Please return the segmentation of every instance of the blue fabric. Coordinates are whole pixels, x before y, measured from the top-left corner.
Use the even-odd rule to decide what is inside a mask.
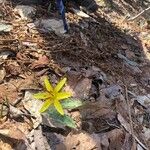
[[[58,7],[59,12],[61,15],[62,20],[63,20],[64,29],[67,33],[68,30],[68,27],[65,16],[65,9],[64,5],[63,0],[56,0],[57,4],[57,9]]]

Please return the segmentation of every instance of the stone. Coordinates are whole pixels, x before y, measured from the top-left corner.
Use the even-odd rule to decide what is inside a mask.
[[[5,23],[0,23],[0,32],[10,32],[13,28],[13,26]]]
[[[54,31],[57,35],[61,35],[65,33],[67,31],[64,30],[63,21],[62,20],[52,19],[41,19],[43,20],[38,20],[34,22],[35,26],[42,30],[43,32],[47,32]]]
[[[112,100],[118,98],[120,98],[122,92],[122,88],[118,85],[112,85],[106,88],[101,90],[101,92],[103,92],[107,98],[111,99]]]
[[[34,7],[26,5],[17,5],[14,10],[16,12],[20,15],[21,19],[26,20],[30,19],[35,16],[36,12],[36,9]]]

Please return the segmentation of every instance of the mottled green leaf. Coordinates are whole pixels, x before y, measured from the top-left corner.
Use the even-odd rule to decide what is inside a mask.
[[[65,126],[67,126],[71,128],[76,128],[76,126],[75,122],[72,118],[65,114],[63,116],[57,112],[57,111],[54,107],[50,107],[48,111],[47,112],[47,113],[52,120],[53,118],[53,122],[54,121],[61,124]]]
[[[72,98],[65,100],[66,101],[61,101],[61,103],[64,109],[73,109],[83,105],[82,101],[77,99],[72,99],[74,98],[70,99]]]

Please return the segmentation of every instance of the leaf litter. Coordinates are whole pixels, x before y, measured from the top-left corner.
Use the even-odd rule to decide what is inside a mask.
[[[149,40],[141,35],[150,31],[146,28],[138,26],[137,22],[141,22],[146,19],[144,15],[136,22],[128,22],[124,20],[125,15],[118,13],[119,9],[113,9],[117,6],[125,13],[130,10],[123,7],[132,5],[132,13],[136,13],[139,8],[142,9],[142,5],[138,5],[130,4],[124,0],[122,5],[117,1],[113,2],[108,5],[103,5],[107,2],[96,1],[102,8],[97,10],[97,14],[84,12],[79,16],[75,13],[69,11],[65,14],[70,25],[70,33],[62,38],[62,33],[56,31],[57,27],[44,25],[44,31],[40,25],[40,19],[51,22],[51,17],[46,20],[47,16],[44,6],[38,6],[34,7],[38,13],[32,17],[38,21],[38,28],[30,17],[26,16],[25,20],[21,20],[14,12],[14,8],[9,4],[12,2],[5,2],[5,7],[0,8],[5,22],[9,22],[9,30],[5,30],[6,25],[2,22],[3,26],[0,43],[1,80],[0,87],[0,94],[1,118],[0,135],[5,138],[0,139],[0,149],[54,149],[96,149],[150,149],[150,139],[149,134],[150,126],[149,115],[150,117],[149,106],[149,85],[148,81],[149,77]],[[64,90],[70,91],[77,102],[68,106],[64,102],[64,107],[69,108],[67,112],[67,116],[72,117],[77,129],[66,128],[66,124],[62,124],[54,119],[49,111],[49,116],[45,115],[41,116],[38,111],[43,103],[34,99],[32,95],[42,89],[42,78],[47,74],[54,85],[64,74],[68,79],[68,83]],[[70,124],[70,128],[75,126],[67,117],[65,118]],[[10,108],[4,102],[7,97]],[[4,112],[6,107],[11,116]],[[80,106],[80,99],[82,99],[84,106]],[[127,85],[127,89],[124,88],[124,82]],[[89,18],[82,18],[83,14]],[[73,110],[74,105],[79,106]],[[146,46],[147,52],[143,51]],[[60,117],[62,123],[64,118]],[[21,13],[20,17],[25,17]],[[35,26],[32,28],[28,24]],[[16,102],[18,98],[22,100]],[[138,8],[136,11],[135,6]],[[70,68],[65,70],[64,68]]]

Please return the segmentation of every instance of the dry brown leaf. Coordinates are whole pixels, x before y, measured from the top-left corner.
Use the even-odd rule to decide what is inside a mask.
[[[10,61],[12,62],[8,62],[5,67],[7,74],[7,75],[11,75],[9,74],[16,76],[20,74],[21,72],[21,66],[15,61]]]
[[[0,126],[0,134],[4,135],[5,136],[13,139],[22,140],[26,137],[25,136],[23,132],[15,126],[16,125],[9,122],[6,122],[6,123]]]
[[[69,134],[66,138],[66,142],[65,144],[67,148],[65,149],[69,150],[73,149],[82,150],[89,150],[93,149],[98,150],[101,148],[100,145],[100,141],[98,135],[95,134],[91,135],[90,134],[81,132],[81,133],[73,135],[75,134]]]
[[[44,55],[45,56],[40,56],[38,60],[34,61],[31,65],[31,69],[43,68],[44,67],[48,65],[49,63],[50,62],[48,57]]]
[[[5,78],[6,74],[5,68],[0,67],[0,83],[2,83],[4,78]]]
[[[91,87],[92,81],[93,80],[82,76],[81,72],[73,71],[69,71],[68,74],[68,84],[65,88],[65,90],[70,92],[72,93],[74,97],[82,99],[86,99],[89,98],[89,94]]]
[[[124,134],[123,130],[121,129],[115,129],[107,133],[107,136],[109,140],[109,149],[112,150],[120,150],[124,142],[125,135]]]
[[[81,112],[83,126],[81,127],[85,130],[89,132],[93,132],[93,131],[97,132],[101,132],[113,127],[113,128],[118,126],[118,122],[116,118],[116,114],[110,107],[107,103],[101,102],[96,102],[94,103],[90,103],[86,105],[82,108],[80,112]]]
[[[12,85],[7,86],[7,85],[2,84],[1,86],[0,84],[0,102],[1,102],[5,101],[3,100],[6,99],[7,96],[8,101],[11,103],[15,100],[17,99],[18,95],[16,88]]]

